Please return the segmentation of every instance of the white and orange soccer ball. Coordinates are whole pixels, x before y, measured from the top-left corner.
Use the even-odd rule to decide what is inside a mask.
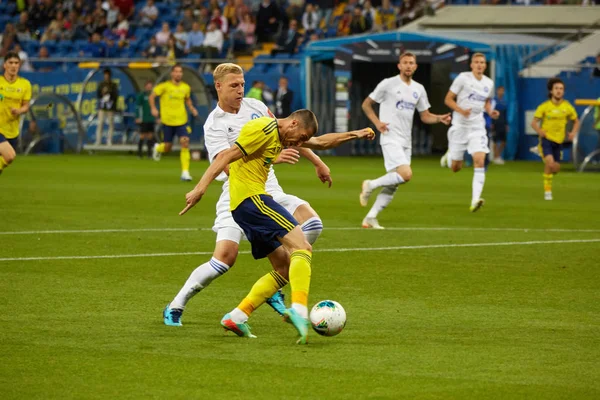
[[[343,307],[338,302],[331,300],[323,300],[314,305],[310,313],[310,318],[313,329],[319,334],[325,336],[334,336],[340,333],[344,328],[346,324],[346,313]]]

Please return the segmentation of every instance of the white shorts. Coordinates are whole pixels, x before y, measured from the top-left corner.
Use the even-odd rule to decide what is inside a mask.
[[[405,147],[401,145],[392,143],[381,144],[384,159],[384,163],[386,172],[395,171],[397,167],[404,165],[410,165],[411,161],[412,149],[409,147]]]
[[[212,230],[217,233],[216,242],[227,240],[235,242],[239,244],[242,239],[246,239],[242,229],[235,222],[229,209],[230,205],[229,191],[228,187],[222,192],[216,207],[217,215]],[[270,193],[274,200],[282,206],[292,215],[299,206],[309,203],[295,196],[286,194],[282,191],[277,190]]]
[[[449,154],[452,160],[461,161],[464,159],[464,152],[466,151],[471,155],[480,152],[489,153],[488,140],[487,132],[484,127],[475,127],[453,126],[448,131],[448,144]]]

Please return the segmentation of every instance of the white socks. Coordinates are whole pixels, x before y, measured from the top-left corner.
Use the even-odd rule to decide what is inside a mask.
[[[188,301],[208,285],[216,278],[224,274],[229,270],[230,266],[212,257],[211,260],[201,265],[194,270],[178,294],[170,304],[170,308],[175,309],[184,309]]]
[[[404,183],[404,179],[396,172],[392,171],[374,180],[369,181],[368,185],[370,190],[373,190],[380,187],[385,186],[396,186]]]
[[[483,189],[485,181],[485,168],[474,168],[474,172],[472,184],[472,206],[480,199]]]
[[[398,186],[385,186],[380,192],[377,196],[376,200],[367,215],[367,218],[376,218],[378,214],[390,204],[393,198]]]
[[[247,315],[242,311],[238,308],[237,307],[229,313],[231,318],[234,322],[239,324],[244,323],[248,320],[248,315]]]
[[[293,309],[303,318],[308,318],[308,310],[306,306],[298,303],[293,303],[291,307]]]
[[[302,224],[301,228],[307,240],[311,245],[315,243],[317,239],[320,235],[323,229],[323,225],[321,220],[317,217],[312,217],[306,221]]]

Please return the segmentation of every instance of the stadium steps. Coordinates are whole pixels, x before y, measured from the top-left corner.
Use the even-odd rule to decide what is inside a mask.
[[[562,72],[577,72],[579,68],[574,64],[592,55],[597,54],[600,41],[600,30],[595,33],[591,34],[579,41],[573,43],[565,47],[535,64],[521,71],[520,76],[529,77],[549,78],[557,75]]]
[[[260,48],[252,50],[252,55],[246,56],[237,56],[237,63],[246,71],[250,70],[254,65],[254,59],[262,55],[270,55],[271,51],[275,46],[275,43],[263,43]]]

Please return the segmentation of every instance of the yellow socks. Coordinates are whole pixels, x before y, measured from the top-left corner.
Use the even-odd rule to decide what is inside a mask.
[[[2,156],[0,156],[0,171],[2,171],[6,166],[7,168],[8,164]]]
[[[276,293],[280,289],[289,283],[276,271],[272,271],[259,279],[253,286],[250,292],[237,307],[241,311],[248,316],[257,308]]]
[[[189,171],[190,161],[191,157],[189,148],[181,148],[180,153],[180,158],[182,171]]]
[[[160,143],[157,147],[157,152],[160,153],[164,153],[165,151],[165,145],[164,143]]]
[[[302,310],[301,314],[305,319],[308,315],[307,309],[308,303],[308,297],[311,275],[311,268],[312,254],[310,251],[302,250],[297,250],[290,255],[290,264],[289,275],[292,294],[292,307],[298,311]]]
[[[552,186],[553,174],[545,174],[544,172],[543,176],[544,186],[544,191],[547,192],[552,192]]]

